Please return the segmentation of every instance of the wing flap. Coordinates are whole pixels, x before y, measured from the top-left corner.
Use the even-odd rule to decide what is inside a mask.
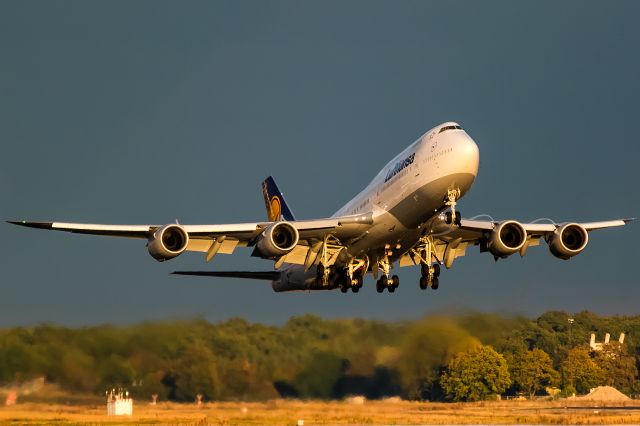
[[[284,262],[291,264],[295,264],[302,265],[304,264],[309,250],[309,246],[301,245],[299,244],[290,252],[285,256]]]

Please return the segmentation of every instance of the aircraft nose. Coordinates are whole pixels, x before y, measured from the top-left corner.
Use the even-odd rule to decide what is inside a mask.
[[[479,148],[473,139],[465,134],[460,136],[460,138],[457,142],[458,150],[458,156],[460,167],[463,169],[462,172],[472,174],[477,177],[479,166]]]

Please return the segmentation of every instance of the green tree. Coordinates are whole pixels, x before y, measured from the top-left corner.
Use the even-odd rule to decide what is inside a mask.
[[[481,346],[470,351],[458,354],[451,360],[441,378],[441,384],[448,397],[456,401],[475,401],[487,399],[491,395],[500,395],[510,386],[511,381],[506,360],[490,346]]]
[[[586,394],[593,388],[602,384],[604,379],[604,372],[590,356],[588,347],[578,347],[570,350],[562,365],[564,371],[565,387],[572,386],[578,394]]]
[[[531,398],[539,391],[548,386],[555,386],[559,380],[559,375],[557,371],[553,369],[552,361],[547,353],[536,348],[529,351],[520,351],[507,357],[511,379],[518,390],[527,393]]]
[[[481,345],[472,335],[449,319],[443,318],[429,317],[415,325],[409,330],[400,346],[398,358],[393,364],[399,369],[404,395],[411,399],[441,399],[442,393],[439,384],[440,375],[447,364],[456,354]]]
[[[171,370],[162,379],[163,384],[170,389],[168,393],[170,399],[181,401],[194,401],[197,394],[202,394],[205,399],[211,400],[216,398],[220,390],[220,385],[214,356],[206,346],[199,344],[190,344],[183,349],[178,356],[177,362]]]
[[[318,398],[329,399],[333,397],[333,391],[335,385],[348,367],[348,361],[336,354],[331,352],[322,351],[314,353],[303,368],[297,375],[295,379],[295,386],[301,396],[309,398]]]

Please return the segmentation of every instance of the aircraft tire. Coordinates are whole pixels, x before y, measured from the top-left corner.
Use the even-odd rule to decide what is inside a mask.
[[[438,263],[434,263],[433,265],[434,271],[434,277],[436,278],[440,276],[441,268],[439,264]]]
[[[445,214],[445,223],[448,224],[452,224],[453,220],[452,213],[449,211],[448,210]]]
[[[421,277],[419,281],[419,285],[420,289],[424,290],[428,288],[429,284],[428,278],[423,276],[424,277]]]
[[[376,289],[378,293],[382,293],[384,290],[385,286],[384,286],[382,278],[379,278],[376,282]]]
[[[437,290],[439,286],[439,280],[438,278],[434,278],[433,283],[432,282],[431,287],[433,290]]]
[[[395,288],[394,289],[398,287],[400,282],[399,277],[397,275],[393,275],[391,278],[392,282],[392,286],[391,287]]]
[[[340,289],[341,292],[343,293],[347,293],[348,289],[349,288],[345,286],[341,286]]]
[[[421,276],[424,277],[428,277],[429,273],[429,268],[427,264],[422,264],[421,267]]]

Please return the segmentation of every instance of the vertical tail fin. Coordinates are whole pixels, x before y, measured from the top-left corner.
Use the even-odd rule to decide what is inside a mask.
[[[289,221],[295,221],[295,217],[288,206],[282,194],[279,190],[273,178],[269,175],[262,183],[262,190],[265,202],[268,220],[271,221],[278,221],[282,219]]]

